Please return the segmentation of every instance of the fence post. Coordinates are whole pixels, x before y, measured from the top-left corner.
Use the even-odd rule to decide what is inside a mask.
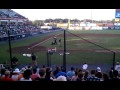
[[[11,47],[11,43],[10,30],[9,31],[10,27],[9,26],[8,32],[8,36],[9,44],[9,48],[10,60],[10,65],[12,69],[12,52]],[[9,22],[9,24],[10,24],[10,23]]]
[[[63,67],[66,73],[66,30],[64,30],[64,47],[63,60]]]
[[[115,70],[115,52],[113,52],[113,70]]]
[[[47,65],[49,68],[49,52],[47,50]]]

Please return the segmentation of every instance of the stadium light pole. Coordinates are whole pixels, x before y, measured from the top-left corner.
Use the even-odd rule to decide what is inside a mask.
[[[91,20],[93,24],[92,15],[92,8],[91,10]]]
[[[66,30],[64,30],[64,46],[63,59],[63,67],[66,73]]]
[[[11,43],[10,30],[10,22],[9,13],[8,16],[8,21],[9,19],[7,31],[8,33],[8,38],[9,44],[9,48],[10,60],[10,65],[12,68],[12,52],[11,47]]]

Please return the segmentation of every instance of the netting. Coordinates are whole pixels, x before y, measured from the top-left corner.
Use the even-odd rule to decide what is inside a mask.
[[[15,49],[15,54],[19,59],[22,64],[26,63],[30,63],[31,61],[30,57],[21,57],[21,53],[24,54],[26,53],[27,54],[34,52],[36,55],[38,64],[44,65],[55,66],[61,66],[65,65],[63,63],[65,58],[63,57],[64,55],[64,37],[67,37],[66,38],[65,43],[66,41],[66,68],[69,69],[70,69],[71,66],[73,66],[81,68],[84,63],[88,63],[89,66],[88,69],[96,69],[97,67],[101,67],[103,71],[104,70],[109,70],[112,66],[113,68],[113,63],[115,60],[119,60],[119,53],[115,52],[112,48],[111,50],[111,46],[114,47],[114,43],[111,42],[112,38],[114,39],[112,36],[111,38],[109,34],[108,36],[102,34],[96,33],[91,33],[85,32],[87,33],[81,33],[81,31],[72,31],[66,30],[65,36],[64,35],[64,29],[63,31],[53,32],[40,35],[42,36],[37,36],[32,38],[28,41],[25,42],[29,42],[29,45],[20,47],[15,47],[13,51],[13,47],[12,49],[12,53]],[[106,44],[110,42],[111,45]],[[17,54],[20,53],[19,55]],[[49,63],[48,61],[49,59]],[[49,52],[51,53],[48,53]]]

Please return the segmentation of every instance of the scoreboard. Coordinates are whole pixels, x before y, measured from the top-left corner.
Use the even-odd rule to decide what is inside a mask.
[[[120,9],[116,9],[116,12],[120,12]]]
[[[115,14],[115,18],[120,18],[120,9],[116,9]]]

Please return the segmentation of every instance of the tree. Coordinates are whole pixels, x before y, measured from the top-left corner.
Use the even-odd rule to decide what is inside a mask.
[[[43,26],[44,25],[44,21],[42,20],[37,20],[33,21],[33,24],[39,26]]]

